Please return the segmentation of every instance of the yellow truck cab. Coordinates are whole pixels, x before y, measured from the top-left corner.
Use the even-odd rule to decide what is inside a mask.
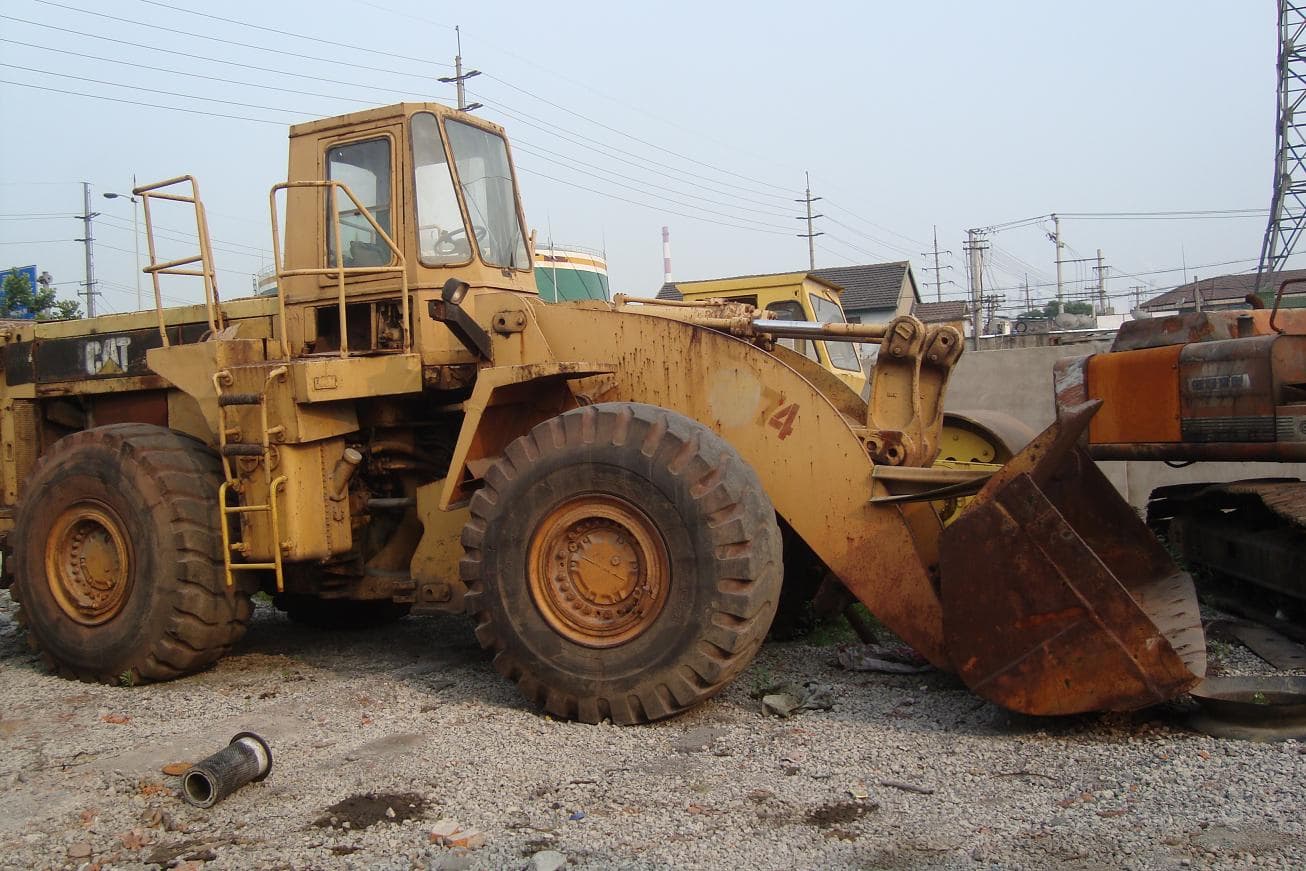
[[[674,287],[685,300],[690,301],[718,298],[749,304],[775,313],[782,320],[824,323],[845,323],[846,319],[840,301],[841,287],[806,272],[793,272],[698,281],[675,282]],[[867,379],[859,346],[844,342],[830,342],[800,338],[777,340],[804,355],[837,376],[860,396],[866,396]]]

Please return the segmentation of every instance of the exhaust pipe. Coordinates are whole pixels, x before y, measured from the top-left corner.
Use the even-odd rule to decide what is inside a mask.
[[[272,758],[270,747],[263,738],[251,732],[242,732],[233,737],[227,747],[192,766],[182,775],[182,794],[187,803],[200,808],[209,808],[247,783],[260,781],[267,777],[271,770]]]

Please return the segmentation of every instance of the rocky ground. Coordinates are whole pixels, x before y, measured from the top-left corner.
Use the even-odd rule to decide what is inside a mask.
[[[942,674],[892,675],[843,671],[830,646],[770,643],[744,677],[713,701],[674,721],[634,729],[556,722],[529,709],[482,655],[465,620],[411,617],[385,629],[335,635],[304,629],[264,606],[237,652],[206,673],[168,684],[132,688],[76,684],[44,674],[16,626],[7,592],[0,597],[0,868],[557,868],[981,868],[1306,867],[1306,744],[1229,741],[1191,732],[1173,708],[1139,715],[1036,720],[1007,715]],[[183,803],[164,765],[204,758],[244,729],[266,736],[275,753],[272,775],[205,811]],[[825,684],[831,708],[780,718],[764,713],[755,692],[784,680]],[[1227,666],[1256,665],[1247,652],[1227,643],[1218,650]]]

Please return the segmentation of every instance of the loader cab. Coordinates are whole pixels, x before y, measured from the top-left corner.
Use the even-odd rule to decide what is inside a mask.
[[[846,318],[840,302],[841,288],[809,273],[783,273],[675,283],[675,288],[686,301],[722,298],[755,306],[772,313],[777,319],[823,323],[845,323]],[[865,395],[868,382],[862,360],[865,351],[857,344],[793,338],[777,340],[824,368],[860,395]]]
[[[450,277],[469,283],[473,303],[478,290],[501,290],[536,294],[531,252],[507,141],[499,126],[434,103],[397,105],[291,127],[288,181],[274,197],[273,208],[283,210],[285,226],[284,257],[278,280],[286,307],[286,330],[291,355],[387,353],[415,349],[431,365],[473,363],[465,347],[425,315],[427,304]]]

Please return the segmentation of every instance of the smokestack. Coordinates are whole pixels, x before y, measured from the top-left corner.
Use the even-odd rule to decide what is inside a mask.
[[[669,231],[669,227],[663,225],[662,230],[663,249],[664,269],[664,284],[671,282],[672,278],[671,255]]]

